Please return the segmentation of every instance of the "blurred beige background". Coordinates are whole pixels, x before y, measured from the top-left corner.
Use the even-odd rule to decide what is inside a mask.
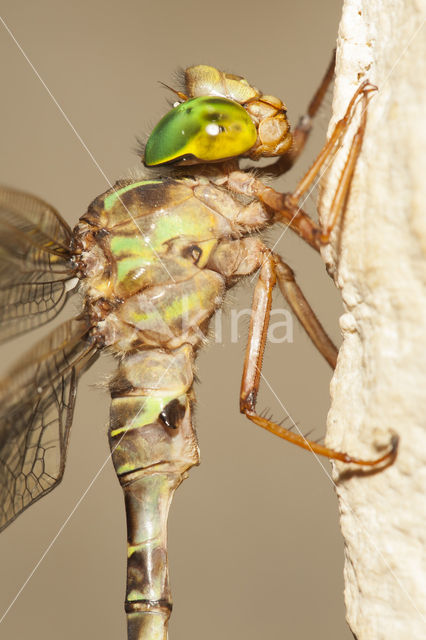
[[[239,343],[230,342],[229,311],[250,306],[250,283],[231,292],[223,322],[223,343],[210,345],[199,358],[196,419],[203,462],[178,491],[172,506],[169,527],[170,572],[175,606],[170,625],[170,640],[275,638],[349,640],[352,636],[345,624],[342,591],[343,546],[338,527],[337,509],[327,460],[323,469],[314,457],[259,430],[238,414],[238,397],[248,323],[241,322]],[[156,81],[172,84],[176,68],[204,62],[245,76],[254,84],[286,101],[293,124],[304,110],[325,69],[336,39],[341,2],[316,0],[200,3],[184,0],[178,2],[40,1],[35,3],[3,0],[1,15],[111,182],[140,164],[133,151],[136,135],[143,136],[167,109],[168,94]],[[0,626],[1,639],[63,640],[80,639],[124,640],[126,636],[123,608],[126,553],[124,511],[120,487],[108,461]],[[5,29],[0,25],[1,86],[0,123],[2,145],[0,182],[37,194],[55,205],[73,227],[93,198],[108,187],[103,177]],[[106,432],[110,397],[99,385],[114,365],[103,357],[81,380],[64,481],[55,491],[28,510],[0,536],[0,617],[14,598],[109,455]],[[265,359],[265,375],[284,406],[305,433],[315,426],[314,438],[324,435],[331,372],[295,323],[293,344],[271,344]],[[288,232],[277,248],[295,270],[306,295],[336,342],[339,338],[340,299],[318,256]],[[289,191],[320,147],[328,121],[326,109],[303,160],[279,185]],[[46,333],[46,328],[1,349],[4,368],[30,341]],[[278,421],[285,415],[270,390],[263,387],[258,407],[269,408]],[[68,315],[80,307],[77,297],[68,306]],[[270,242],[281,233],[281,229],[267,234]]]

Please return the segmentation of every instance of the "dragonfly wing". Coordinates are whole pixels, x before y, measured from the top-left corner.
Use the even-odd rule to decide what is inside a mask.
[[[45,323],[57,315],[63,307],[70,289],[70,280],[75,277],[75,270],[72,264],[71,245],[72,233],[70,228],[55,209],[43,201],[31,195],[0,186],[0,342],[13,337]]]
[[[40,326],[52,319],[63,309],[68,297],[67,284],[68,280],[55,280],[47,282],[28,282],[16,284],[9,286],[0,286],[0,343],[10,339],[27,331]]]
[[[85,321],[72,319],[61,325],[31,350],[9,373],[0,383],[0,530],[7,526],[25,509],[60,482],[64,469],[69,432],[72,420],[78,378],[97,356],[97,349],[88,340],[88,326]]]

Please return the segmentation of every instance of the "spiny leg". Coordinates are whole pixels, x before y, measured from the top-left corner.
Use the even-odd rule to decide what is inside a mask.
[[[313,327],[317,323],[325,335],[325,333],[295,282],[291,269],[276,254],[270,253],[264,256],[259,278],[254,291],[252,313],[241,388],[240,401],[240,410],[254,423],[277,436],[312,452],[321,455],[344,462],[368,466],[373,466],[383,463],[391,463],[396,455],[398,440],[394,437],[391,442],[390,448],[384,455],[372,460],[366,460],[354,457],[346,453],[337,451],[307,439],[303,436],[293,432],[261,416],[256,413],[256,401],[260,382],[261,370],[266,340],[272,301],[272,291],[277,279],[287,300],[291,301],[292,308],[301,321],[311,338],[313,338],[305,323],[306,318],[309,325],[314,317]],[[328,361],[327,355],[320,349]]]
[[[289,170],[300,156],[305,146],[313,126],[312,120],[316,115],[321,105],[334,76],[335,62],[335,51],[334,49],[330,62],[318,88],[309,104],[305,114],[301,116],[293,132],[293,143],[291,148],[288,152],[273,163],[258,170],[258,175],[267,175],[277,177],[283,174]]]
[[[366,81],[357,89],[348,106],[344,117],[337,122],[330,138],[324,146],[313,164],[292,193],[280,193],[265,184],[253,175],[249,175],[240,171],[232,172],[229,177],[229,185],[232,190],[256,198],[274,212],[274,221],[286,223],[292,229],[311,246],[317,250],[329,241],[330,234],[343,211],[361,146],[366,124],[368,94],[377,89]],[[359,100],[362,105],[362,117],[352,141],[339,184],[330,208],[328,225],[324,230],[305,213],[299,204],[300,199],[314,182],[326,162],[332,159],[340,146],[345,132],[353,119]]]

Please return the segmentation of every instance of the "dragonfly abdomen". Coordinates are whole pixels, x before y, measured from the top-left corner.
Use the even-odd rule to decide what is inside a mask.
[[[124,358],[111,385],[112,405],[109,437],[114,465],[124,492],[126,506],[128,549],[127,584],[125,606],[128,622],[128,640],[166,640],[168,621],[172,606],[168,575],[167,556],[167,519],[170,504],[175,490],[186,476],[188,468],[199,463],[197,439],[193,429],[191,415],[193,371],[193,348],[185,343],[182,347],[172,351],[157,349],[139,351]]]

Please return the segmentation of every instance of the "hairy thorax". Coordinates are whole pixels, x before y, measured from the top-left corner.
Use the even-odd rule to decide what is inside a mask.
[[[214,257],[222,254],[224,245],[245,234],[244,224],[238,221],[239,213],[246,211],[248,207],[216,183],[206,178],[175,178],[164,177],[152,180],[122,181],[94,200],[74,231],[74,255],[84,290],[86,307],[95,340],[101,345],[111,347],[113,351],[121,353],[146,346],[174,349],[185,343],[197,345],[203,338],[209,318],[221,303],[229,280]]]

